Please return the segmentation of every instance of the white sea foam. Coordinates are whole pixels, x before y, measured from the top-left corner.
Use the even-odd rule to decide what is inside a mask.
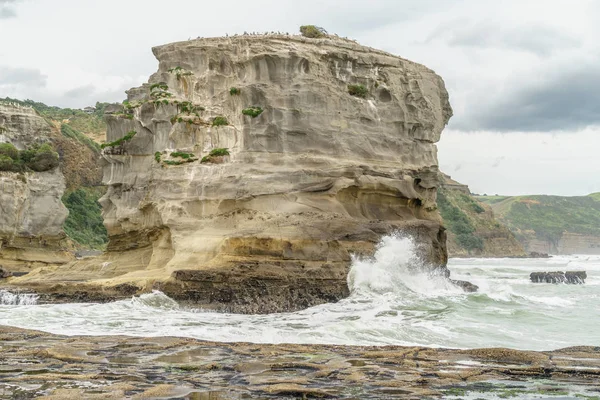
[[[480,287],[479,293],[466,294],[441,276],[432,274],[416,255],[416,244],[409,238],[396,235],[383,238],[372,258],[354,258],[348,280],[351,296],[335,304],[324,304],[298,312],[264,315],[241,315],[207,312],[181,307],[163,293],[157,291],[127,300],[104,304],[69,304],[35,305],[36,295],[0,291],[0,324],[36,329],[67,335],[82,334],[96,335],[123,334],[138,336],[182,336],[215,341],[247,341],[261,343],[321,343],[367,345],[422,345],[440,347],[502,347],[545,350],[574,345],[598,345],[597,334],[600,322],[589,313],[600,308],[600,257],[563,256],[550,259],[452,259],[449,264],[453,278],[471,281]],[[530,272],[560,269],[559,261],[563,266],[571,262],[589,273],[585,285],[534,284],[529,281]]]
[[[33,305],[37,304],[39,296],[35,294],[25,293],[13,293],[9,291],[5,290],[0,290],[0,305],[9,305],[16,306],[29,305]]]

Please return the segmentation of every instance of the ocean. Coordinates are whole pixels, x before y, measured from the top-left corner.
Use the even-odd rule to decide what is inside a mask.
[[[368,345],[414,345],[459,348],[503,347],[528,350],[550,350],[579,345],[600,345],[600,256],[579,255],[555,256],[545,259],[477,258],[451,259],[449,265],[453,279],[467,280],[479,286],[478,293],[465,293],[440,276],[432,275],[415,255],[416,244],[409,238],[398,236],[383,237],[374,258],[354,259],[348,279],[351,296],[337,303],[320,305],[298,312],[261,315],[226,314],[181,306],[159,291],[110,303],[37,304],[36,295],[0,291],[0,324],[67,335],[180,336],[212,341],[233,342]],[[589,278],[581,285],[531,283],[528,276],[532,271],[586,270]]]

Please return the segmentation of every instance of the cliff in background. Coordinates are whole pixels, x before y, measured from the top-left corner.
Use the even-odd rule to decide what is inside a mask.
[[[448,229],[448,252],[450,257],[521,257],[526,256],[526,252],[513,233],[495,218],[494,213],[489,205],[480,202],[472,196],[468,186],[455,181],[445,174],[441,174],[442,183],[438,193],[438,205],[445,225]]]
[[[490,205],[500,220],[510,228],[528,252],[538,252],[552,254],[600,254],[600,192],[586,196],[575,196],[571,197],[538,195],[526,196],[478,196],[477,199]]]
[[[228,310],[258,312],[291,310],[341,298],[349,294],[346,280],[351,254],[371,254],[380,237],[400,229],[415,236],[421,255],[431,266],[444,269],[447,258],[445,236],[435,204],[438,173],[436,142],[452,113],[442,79],[426,67],[353,42],[331,37],[320,39],[272,35],[191,40],[153,48],[160,67],[147,84],[130,90],[123,108],[107,108],[107,142],[104,146],[104,183],[110,187],[101,201],[110,240],[107,254],[99,259],[81,262],[53,272],[29,275],[21,284],[58,281],[65,274],[82,282],[77,289],[117,296],[158,288],[176,299]]]
[[[30,110],[42,127],[39,135],[47,139],[60,154],[60,170],[65,178],[66,188],[62,197],[63,204],[68,208],[69,214],[64,224],[64,230],[77,249],[103,249],[108,241],[106,230],[103,224],[100,205],[97,200],[105,193],[105,189],[102,185],[102,168],[100,164],[100,144],[94,141],[100,134],[104,137],[106,133],[106,125],[103,118],[104,108],[109,104],[105,103],[97,103],[95,112],[51,106],[31,100],[21,100],[6,98],[0,102],[18,105]],[[17,125],[14,129],[17,131],[24,128]]]
[[[27,171],[23,172],[0,172],[0,265],[13,272],[26,272],[38,266],[48,264],[63,264],[72,259],[67,251],[69,244],[62,227],[68,213],[61,201],[65,188],[65,179],[58,167],[44,172]],[[0,102],[0,143],[9,143],[22,150],[37,144],[52,143],[52,127],[32,108],[4,102]]]

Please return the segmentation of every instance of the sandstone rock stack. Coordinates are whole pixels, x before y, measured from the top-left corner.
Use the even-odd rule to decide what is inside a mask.
[[[104,183],[110,188],[101,201],[110,240],[106,257],[73,267],[71,276],[103,278],[94,283],[103,287],[103,294],[131,294],[140,290],[159,289],[178,300],[189,300],[202,306],[242,312],[268,312],[298,309],[348,296],[347,276],[352,254],[371,254],[381,236],[400,230],[417,238],[420,255],[434,268],[446,268],[446,240],[435,203],[438,168],[436,142],[452,113],[444,83],[433,71],[419,64],[339,38],[310,39],[280,35],[193,39],[152,49],[160,65],[147,84],[130,90],[123,107],[107,109],[108,134],[104,152]]]

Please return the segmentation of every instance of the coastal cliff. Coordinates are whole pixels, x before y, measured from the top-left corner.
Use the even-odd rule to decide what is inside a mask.
[[[59,168],[52,168],[46,171],[0,171],[0,265],[12,272],[27,272],[38,266],[49,264],[63,264],[73,259],[67,251],[68,241],[62,227],[68,213],[61,200],[65,187],[65,179]],[[34,109],[0,101],[0,143],[13,145],[14,149],[23,150],[29,147],[51,142],[52,128]]]
[[[489,204],[502,222],[506,224],[524,246],[528,252],[532,252],[552,254],[600,254],[600,193],[594,193],[587,196],[556,196],[542,195],[520,196],[482,196],[476,197],[481,201]]]
[[[380,236],[400,231],[415,237],[420,257],[433,268],[444,270],[447,259],[445,231],[436,208],[438,169],[436,142],[452,113],[444,83],[433,71],[419,64],[336,37],[310,39],[297,36],[273,35],[202,39],[170,44],[152,49],[160,65],[147,84],[130,90],[123,107],[107,107],[107,142],[103,149],[105,196],[100,200],[110,241],[105,256],[22,278],[21,283],[55,280],[57,292],[96,291],[99,297],[121,296],[156,288],[176,299],[223,310],[247,312],[272,312],[298,309],[328,301],[335,301],[348,295],[346,279],[352,254],[372,255]],[[59,282],[64,273],[82,282],[79,287],[68,289]]]
[[[438,204],[445,225],[448,229],[447,239],[448,252],[450,257],[526,257],[527,255],[523,247],[512,232],[503,224],[497,220],[492,209],[489,205],[479,201],[471,193],[469,187],[454,180],[449,175],[441,174],[441,183],[438,193]]]

